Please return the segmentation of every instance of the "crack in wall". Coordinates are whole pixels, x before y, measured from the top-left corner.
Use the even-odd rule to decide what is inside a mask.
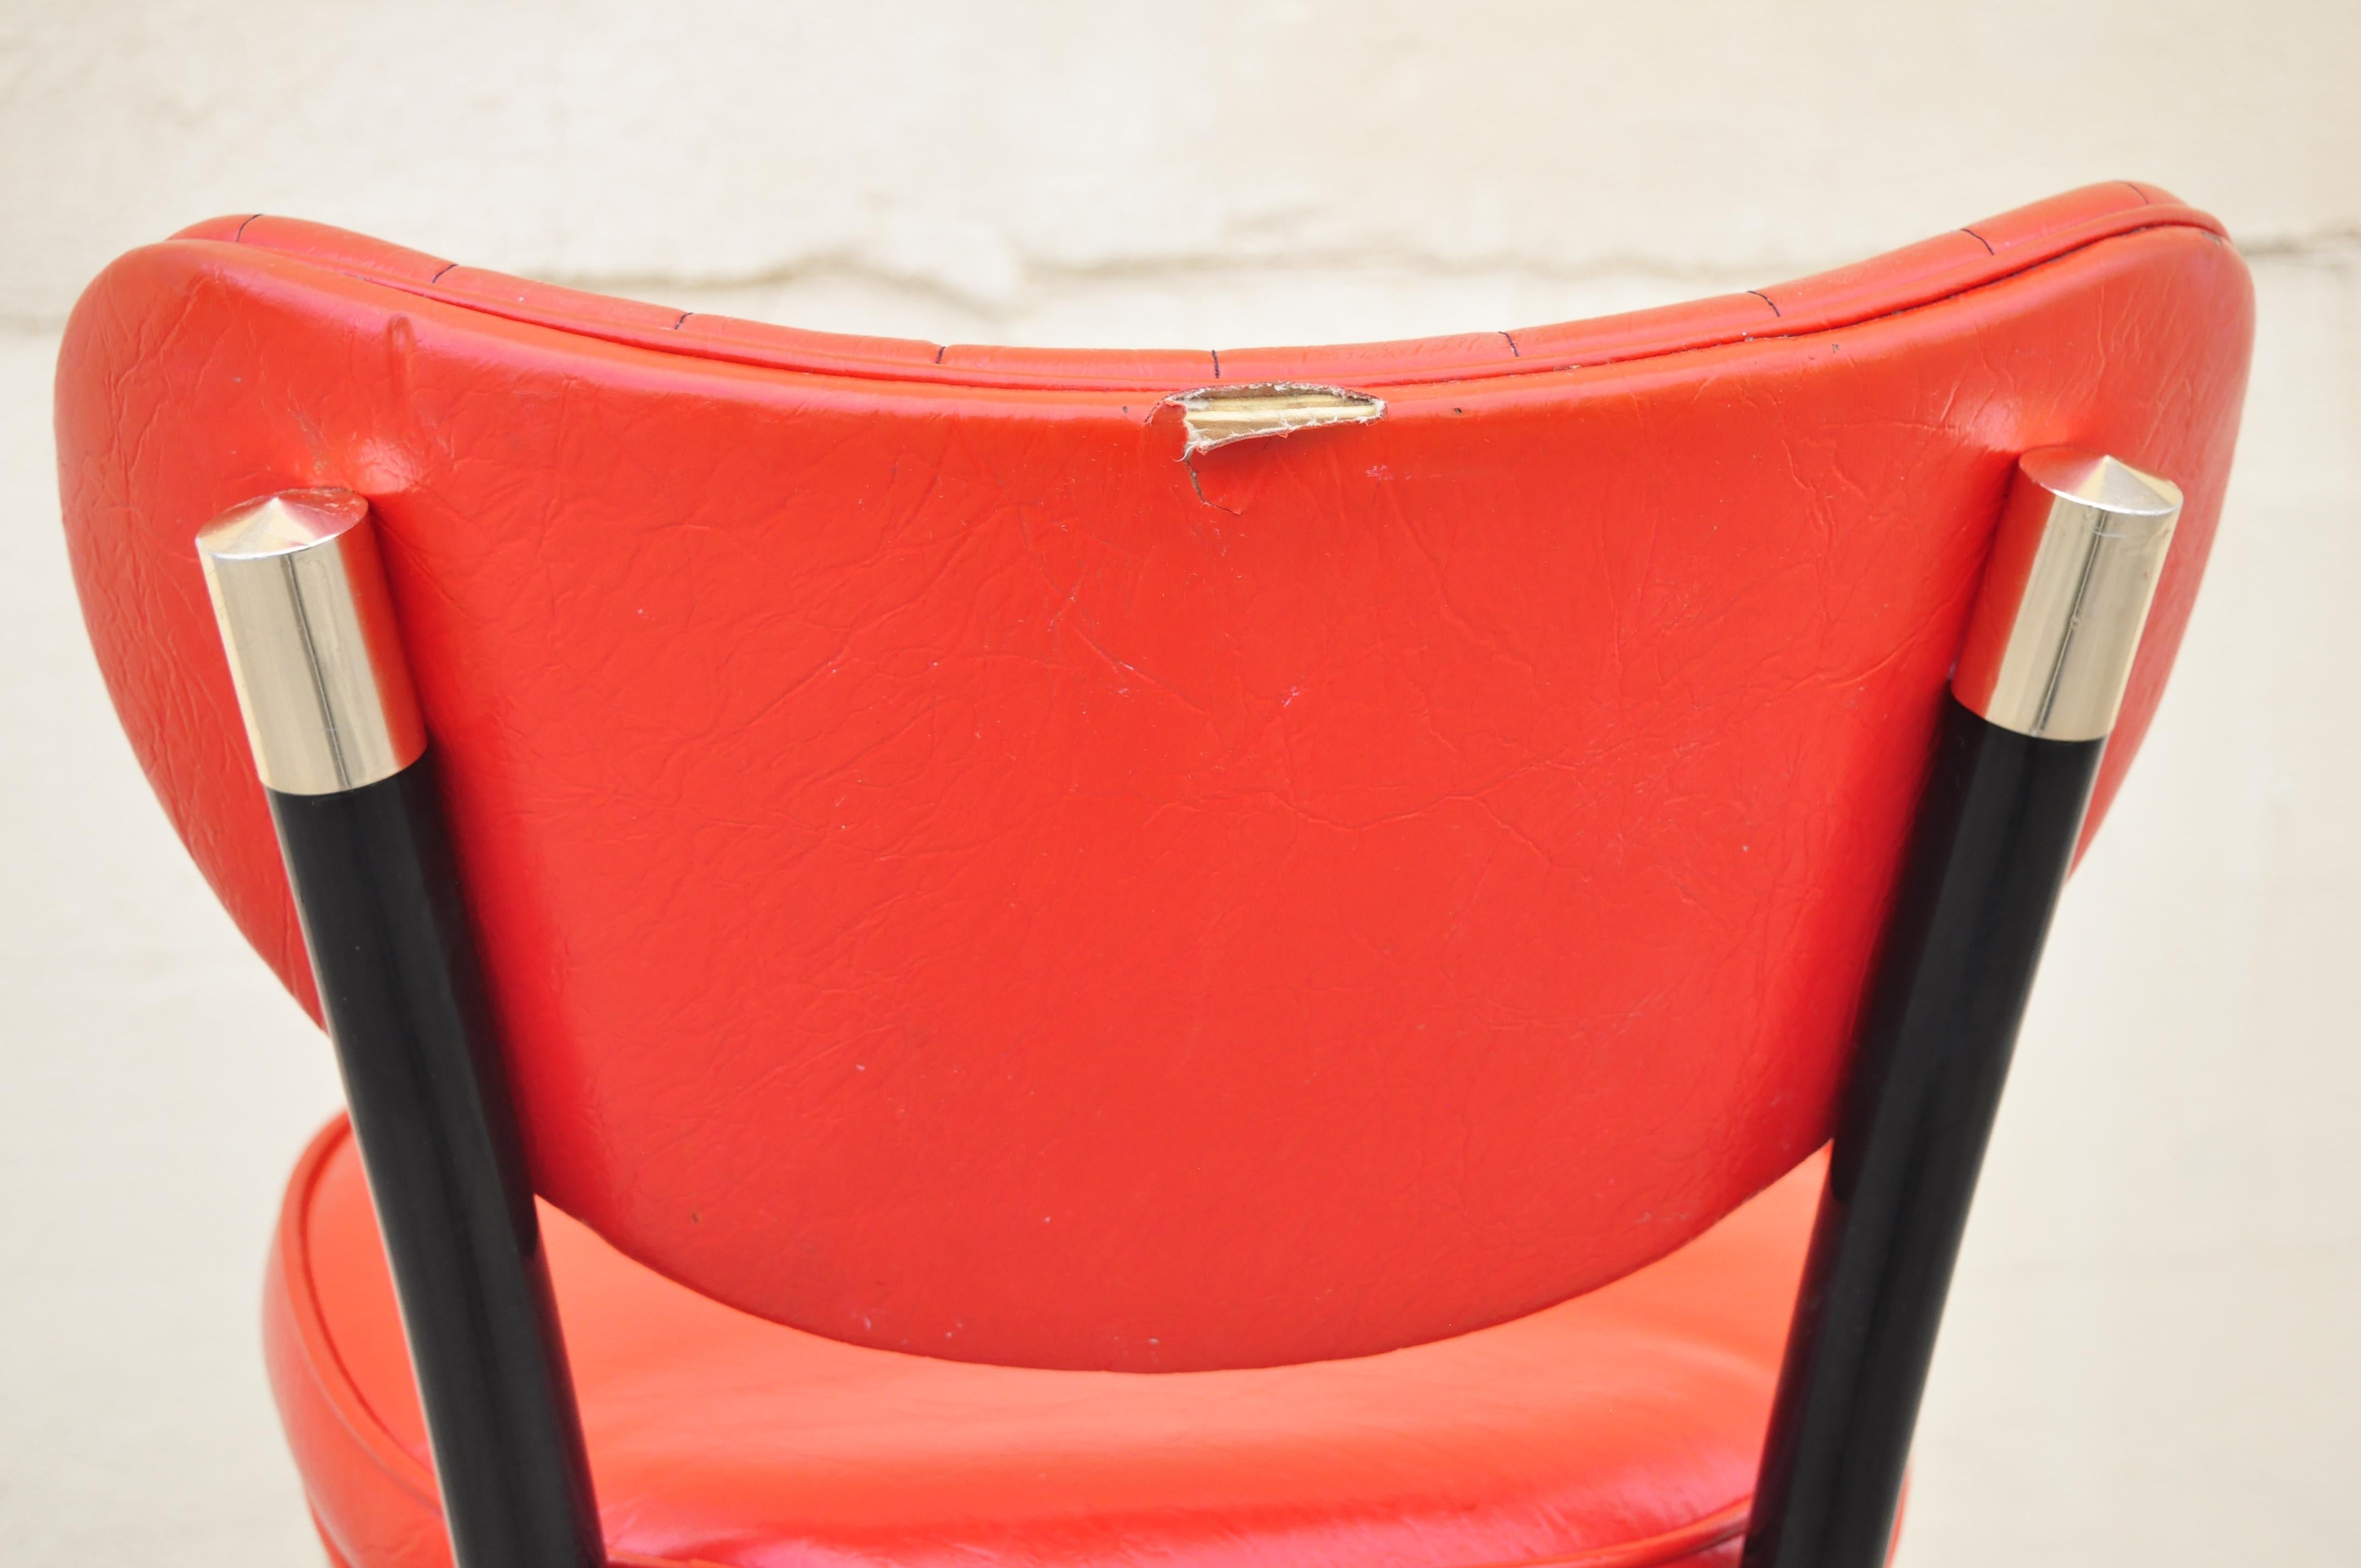
[[[889,266],[836,251],[746,270],[620,271],[536,269],[529,275],[557,285],[606,294],[663,289],[685,291],[734,292],[850,283],[931,300],[982,313],[1007,310],[1020,297],[1096,284],[1166,287],[1233,279],[1244,282],[1301,274],[1380,280],[1406,276],[1423,282],[1507,281],[1543,286],[1609,282],[1636,279],[1710,287],[1746,278],[1757,285],[1792,280],[1861,260],[1851,253],[1736,260],[1684,260],[1642,255],[1612,255],[1566,262],[1501,257],[1466,259],[1401,249],[1357,247],[1341,250],[1180,255],[1077,262],[1018,256],[1011,270],[1016,282],[1003,290],[976,290],[919,269]],[[2251,259],[2361,259],[2361,226],[2289,235],[2232,236],[2242,255]]]
[[[1018,258],[1012,288],[981,291],[913,269],[893,267],[846,253],[831,253],[742,270],[572,270],[509,258],[509,270],[559,286],[630,298],[669,296],[688,313],[731,313],[717,306],[726,296],[845,286],[869,289],[912,304],[948,307],[975,318],[980,326],[1019,320],[1063,292],[1093,287],[1189,291],[1225,283],[1259,289],[1301,278],[1361,279],[1374,285],[1486,284],[1549,289],[1646,282],[1698,293],[1751,291],[1767,279],[1795,279],[1858,259],[1858,256],[1706,263],[1642,256],[1604,257],[1564,264],[1517,258],[1466,260],[1401,250],[1359,249],[1338,252],[1171,257],[1080,263]],[[2340,227],[2306,233],[2232,237],[2247,262],[2361,269],[2361,228]],[[69,309],[0,305],[0,332],[41,333],[61,329]]]

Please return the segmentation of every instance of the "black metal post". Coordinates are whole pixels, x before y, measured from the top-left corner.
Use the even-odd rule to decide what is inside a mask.
[[[1961,1235],[2051,914],[2065,878],[2103,742],[2038,740],[2001,729],[1948,698],[1938,754],[1856,1055],[1780,1384],[1744,1561],[1752,1565],[1872,1565],[1884,1561],[1920,1398]]]
[[[2172,486],[2105,458],[2053,448],[2025,457],[1942,721],[1935,757],[1862,1020],[1769,1431],[1742,1559],[1745,1568],[1875,1568],[1886,1560],[1916,1417],[1957,1255],[2028,995],[2180,500]]]
[[[585,1451],[506,1075],[416,711],[362,502],[339,492],[290,492],[225,515],[199,542],[291,883],[396,1288],[457,1568],[596,1568],[605,1562]]]
[[[522,1168],[505,1074],[491,1028],[426,757],[398,773],[350,791],[312,795],[270,792],[269,800],[395,1283],[456,1563],[463,1568],[586,1568],[604,1562],[582,1440],[530,1189]]]

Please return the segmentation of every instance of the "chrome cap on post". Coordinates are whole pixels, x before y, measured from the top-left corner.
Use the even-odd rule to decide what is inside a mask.
[[[349,490],[313,489],[285,491],[232,509],[201,530],[196,542],[258,773],[267,787],[285,794],[323,795],[355,789],[396,774],[422,755],[426,739],[400,641],[367,501]]]
[[[2183,500],[2176,485],[2106,455],[2063,446],[2037,449],[2021,457],[1951,686],[1961,704],[1993,724],[2035,738],[2065,740],[2102,740],[2113,728]]]

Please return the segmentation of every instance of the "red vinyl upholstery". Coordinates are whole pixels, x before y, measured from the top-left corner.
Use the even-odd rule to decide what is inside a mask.
[[[190,541],[227,505],[280,487],[339,484],[372,500],[508,1041],[536,1190],[651,1270],[772,1321],[856,1344],[1032,1367],[1133,1371],[1251,1367],[1379,1352],[1510,1321],[1627,1276],[1704,1232],[1819,1145],[1944,684],[2015,454],[2064,441],[2101,448],[2179,481],[2190,500],[2098,794],[2102,814],[2153,712],[2194,595],[2226,483],[2251,329],[2248,280],[2216,225],[2157,191],[2096,186],[1827,278],[1568,327],[1339,349],[1120,354],[966,348],[800,334],[527,285],[301,223],[227,219],[116,261],[77,306],[59,367],[59,442],[71,556],[101,664],[137,752],[192,852],[245,931],[308,1004],[304,959]],[[1184,455],[1176,392],[1279,378],[1379,395],[1383,418]]]
[[[1334,1568],[1345,1564],[1624,1568],[1733,1563],[1823,1162],[1816,1158],[1671,1256],[1579,1299],[1510,1324],[1374,1357],[1279,1368],[1156,1376],[982,1366],[847,1345],[753,1319],[669,1283],[548,1208],[543,1216],[611,1554],[617,1563],[793,1568],[834,1564]],[[270,1272],[265,1322],[273,1382],[324,1538],[355,1568],[448,1568],[421,1418],[358,1161],[341,1121],[319,1138],[291,1183]]]

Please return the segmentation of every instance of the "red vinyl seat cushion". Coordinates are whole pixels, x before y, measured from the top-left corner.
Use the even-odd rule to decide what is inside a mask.
[[[1733,1563],[1824,1161],[1815,1158],[1670,1256],[1577,1299],[1497,1327],[1383,1355],[1266,1369],[1156,1375],[986,1366],[846,1344],[761,1320],[666,1281],[545,1204],[541,1211],[611,1553],[617,1563],[782,1568],[786,1564],[1257,1564],[1612,1565]],[[345,1122],[318,1137],[292,1179],[270,1268],[266,1327],[272,1378],[324,1536],[349,1568],[441,1568],[448,1562],[418,1407],[366,1187]]]

